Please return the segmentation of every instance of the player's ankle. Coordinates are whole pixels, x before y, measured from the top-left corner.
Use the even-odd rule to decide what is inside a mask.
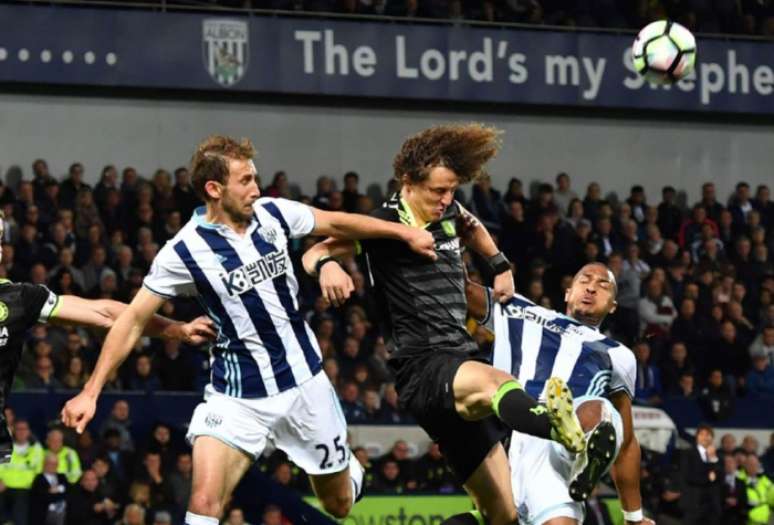
[[[493,410],[500,420],[510,429],[545,439],[550,439],[551,424],[544,406],[537,404],[535,400],[528,395],[517,381],[513,380],[502,384],[492,400]]]

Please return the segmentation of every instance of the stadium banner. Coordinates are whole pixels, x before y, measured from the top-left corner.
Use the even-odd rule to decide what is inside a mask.
[[[632,68],[629,48],[634,36],[574,31],[563,32],[507,28],[363,21],[183,13],[163,13],[50,6],[1,5],[0,10],[0,82],[185,89],[263,93],[328,95],[445,101],[466,101],[573,106],[751,113],[774,113],[774,56],[769,42],[699,38],[697,72],[674,86],[650,86]]]
[[[656,408],[639,406],[632,406],[632,415],[634,431],[641,445],[649,449],[665,454],[677,433],[677,428],[674,422],[664,410]]]
[[[467,495],[432,495],[428,496],[412,495],[402,495],[388,496],[368,495],[353,506],[351,513],[345,518],[337,521],[344,525],[438,525],[448,517],[475,509],[471,500]],[[309,497],[304,500],[315,508],[322,509],[317,498]]]

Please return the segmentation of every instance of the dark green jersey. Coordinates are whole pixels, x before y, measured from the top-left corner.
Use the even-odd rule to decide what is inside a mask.
[[[384,334],[392,340],[394,348],[393,357],[423,354],[436,349],[452,350],[468,354],[479,350],[465,327],[467,313],[461,241],[457,234],[457,221],[460,215],[460,205],[455,201],[438,221],[429,224],[425,227],[434,237],[437,260],[433,261],[416,253],[404,242],[386,239],[372,239],[360,242],[375,303],[383,312],[381,320],[385,326]],[[396,195],[371,214],[380,219],[408,224],[413,224],[411,210]]]
[[[55,312],[59,304],[59,297],[44,286],[25,283],[13,283],[3,279],[0,283],[0,357],[0,388],[2,397],[0,401],[0,409],[4,408],[8,393],[20,359],[27,331],[30,327],[39,322],[46,322]]]

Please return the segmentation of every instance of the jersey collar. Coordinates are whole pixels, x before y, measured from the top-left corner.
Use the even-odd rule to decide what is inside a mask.
[[[199,206],[194,211],[192,217],[197,226],[223,233],[228,232],[234,233],[232,229],[225,224],[208,222],[206,219],[206,206]],[[248,234],[259,225],[259,222],[256,213],[252,213],[251,221],[246,230]]]

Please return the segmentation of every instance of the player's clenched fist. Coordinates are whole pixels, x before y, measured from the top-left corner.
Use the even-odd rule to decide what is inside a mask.
[[[405,242],[409,245],[412,250],[433,260],[437,260],[437,255],[435,252],[435,242],[432,234],[428,230],[417,228],[407,228],[408,230],[405,237]]]
[[[67,427],[75,428],[78,433],[82,433],[86,426],[93,417],[96,409],[96,398],[82,391],[75,397],[69,400],[62,409],[61,416],[63,422]]]
[[[324,265],[320,268],[319,283],[322,293],[323,299],[327,302],[337,307],[342,305],[346,302],[354,288],[353,282],[349,274],[337,263],[330,263]]]
[[[493,297],[496,302],[505,302],[511,299],[515,292],[515,288],[513,274],[511,271],[507,271],[494,276]]]

